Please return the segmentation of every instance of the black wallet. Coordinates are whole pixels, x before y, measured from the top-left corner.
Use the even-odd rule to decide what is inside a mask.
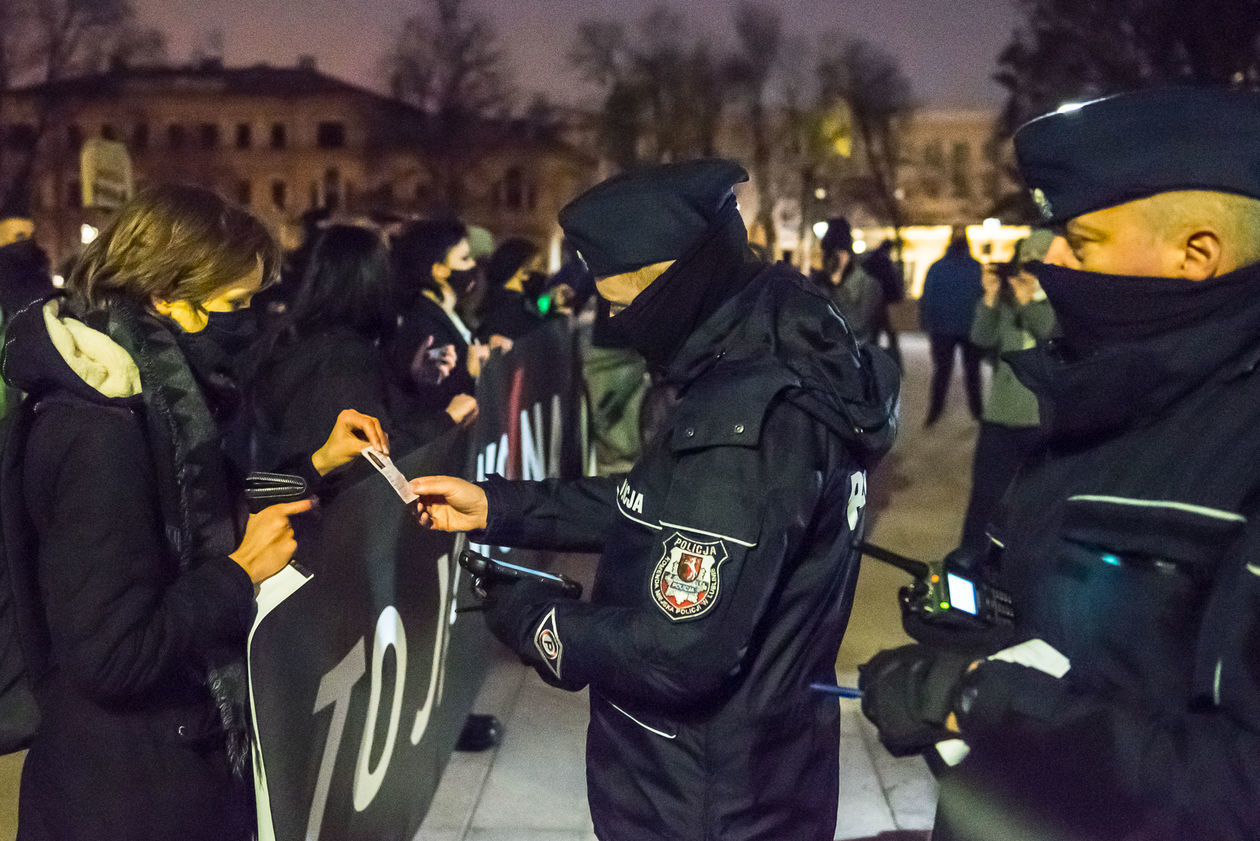
[[[298,501],[306,498],[310,495],[307,483],[301,476],[289,474],[256,471],[248,474],[245,479],[244,495],[251,513],[256,513],[271,505]]]

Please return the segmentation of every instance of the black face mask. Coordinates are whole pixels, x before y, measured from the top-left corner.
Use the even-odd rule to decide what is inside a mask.
[[[248,349],[255,339],[259,331],[258,313],[252,307],[229,312],[209,312],[207,325],[202,332],[205,341],[212,343],[228,356],[234,356]]]
[[[449,274],[447,282],[458,298],[463,298],[468,296],[476,285],[478,277],[477,269],[459,270],[452,269]]]
[[[546,274],[539,272],[529,272],[522,284],[522,291],[525,296],[531,300],[536,300],[543,296],[546,292],[549,278]]]

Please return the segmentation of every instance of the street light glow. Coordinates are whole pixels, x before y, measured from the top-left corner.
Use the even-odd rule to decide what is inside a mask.
[[[98,229],[91,225],[86,223],[81,225],[81,243],[84,245],[88,245],[96,239],[99,233]]]
[[[828,223],[825,221],[820,221],[813,224],[812,229],[816,238],[820,240],[826,235],[828,228]]]

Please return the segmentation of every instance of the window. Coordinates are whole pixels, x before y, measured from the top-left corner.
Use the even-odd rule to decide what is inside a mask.
[[[183,149],[185,145],[187,133],[183,125],[173,124],[168,127],[167,133],[168,139],[168,145],[171,150],[176,151]]]
[[[924,151],[924,162],[927,166],[939,168],[944,166],[945,160],[943,146],[940,140],[933,140],[926,144]]]
[[[9,126],[5,135],[5,140],[10,148],[27,151],[35,147],[37,140],[37,132],[34,125],[25,123],[17,123]]]
[[[70,208],[78,208],[82,206],[82,186],[79,179],[72,179],[67,183],[66,206]]]
[[[285,210],[287,203],[287,186],[285,181],[277,179],[272,181],[271,186],[271,198],[273,207],[279,210]]]
[[[116,141],[117,137],[116,130],[112,124],[102,124],[100,131],[101,138],[110,141]]]
[[[139,123],[134,126],[132,137],[132,146],[134,150],[139,151],[147,150],[149,143],[149,127],[147,123]]]
[[[251,204],[252,196],[252,186],[250,181],[246,180],[240,180],[237,186],[237,200],[239,204],[247,207]]]
[[[346,135],[344,123],[339,122],[320,122],[317,126],[316,142],[318,147],[327,149],[336,148],[343,148],[346,144]]]
[[[252,146],[252,126],[248,123],[240,123],[236,125],[235,140],[236,149],[250,149]]]
[[[509,210],[518,211],[524,209],[526,202],[526,190],[523,173],[520,167],[513,167],[507,170],[503,179],[500,183],[497,198],[500,205]]]
[[[286,148],[287,142],[287,134],[285,125],[282,123],[274,123],[271,128],[270,143],[272,149],[282,149]]]
[[[202,149],[214,149],[218,147],[220,138],[220,132],[217,124],[209,123],[202,123],[199,128],[200,145]]]
[[[78,152],[83,143],[83,132],[81,127],[76,124],[72,124],[67,127],[67,142],[68,146],[71,151]]]

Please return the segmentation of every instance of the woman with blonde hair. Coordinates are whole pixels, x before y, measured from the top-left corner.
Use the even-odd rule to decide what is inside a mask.
[[[197,187],[161,186],[137,194],[87,249],[68,280],[66,296],[21,310],[10,326],[3,364],[4,378],[29,394],[15,430],[23,448],[18,475],[3,478],[21,485],[31,579],[39,586],[15,591],[29,673],[42,718],[24,765],[19,808],[19,839],[246,840],[254,831],[245,706],[245,642],[254,611],[255,586],[287,565],[297,546],[289,518],[310,509],[311,499],[271,506],[245,519],[236,501],[232,471],[221,446],[221,425],[232,407],[234,389],[206,339],[232,319],[276,273],[280,253],[267,231],[249,212]],[[352,459],[366,443],[388,447],[377,421],[349,410],[340,414],[329,438],[301,467],[313,480]]]

